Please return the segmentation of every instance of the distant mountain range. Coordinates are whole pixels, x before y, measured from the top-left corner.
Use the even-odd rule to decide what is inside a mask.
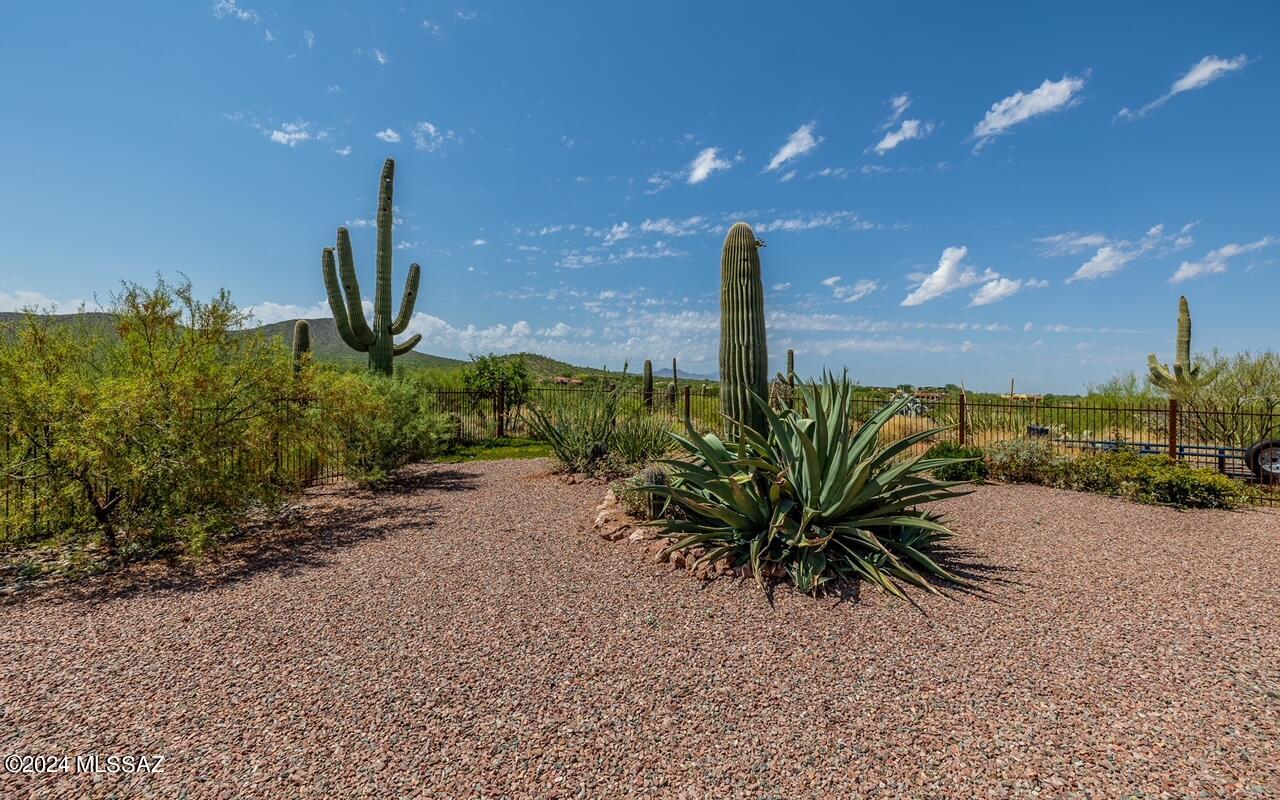
[[[367,358],[365,354],[351,349],[342,341],[333,318],[307,319],[310,327],[311,350],[316,360],[336,364],[366,364]],[[597,368],[581,367],[534,353],[521,353],[533,374],[545,377],[560,375],[600,374],[606,371]],[[424,353],[416,350],[398,358],[397,363],[412,367],[441,368],[461,367],[467,361]],[[53,319],[70,323],[75,321],[108,332],[114,330],[114,316],[104,312],[87,312],[81,315],[53,315]],[[286,344],[291,344],[296,320],[287,320],[249,329],[261,331],[269,337],[280,336]],[[19,321],[25,316],[20,312],[0,312],[0,326]]]

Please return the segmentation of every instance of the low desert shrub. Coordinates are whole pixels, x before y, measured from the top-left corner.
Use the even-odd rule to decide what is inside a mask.
[[[986,449],[987,468],[989,476],[1003,481],[1054,485],[1066,459],[1056,454],[1049,443],[1036,439],[1012,439],[994,443]]]
[[[930,555],[937,544],[953,535],[924,504],[965,494],[935,482],[928,475],[956,460],[903,456],[915,445],[938,433],[928,429],[881,447],[876,443],[883,426],[902,411],[904,400],[888,404],[871,416],[850,439],[850,382],[826,374],[822,384],[800,387],[802,410],[774,411],[763,398],[754,398],[768,424],[765,432],[743,428],[740,441],[727,443],[713,434],[701,435],[692,429],[677,439],[691,460],[666,462],[672,473],[669,485],[645,486],[647,492],[670,501],[681,513],[675,518],[657,520],[654,524],[676,540],[664,552],[694,551],[697,566],[727,561],[731,567],[748,566],[761,586],[766,574],[785,573],[799,591],[814,593],[833,580],[863,578],[898,596],[904,596],[899,583],[937,591],[925,576],[956,579]]]
[[[624,474],[669,455],[675,446],[668,427],[662,420],[638,408],[626,413],[620,411],[621,395],[618,389],[599,385],[581,392],[569,403],[556,402],[528,406],[527,422],[533,436],[549,443],[558,462],[567,471],[609,475]]]
[[[1137,502],[1181,508],[1227,509],[1240,507],[1248,503],[1251,494],[1248,487],[1226,476],[1209,469],[1194,468],[1172,460],[1166,456],[1142,455],[1127,451],[1091,454],[1065,462],[1059,474],[1057,485],[1065,488],[1124,498]]]
[[[952,442],[940,442],[930,447],[924,454],[925,459],[962,459],[958,462],[943,465],[933,470],[933,477],[943,481],[964,481],[977,482],[987,477],[988,469],[982,448],[976,446],[962,445]]]
[[[176,545],[188,551],[200,551],[239,523],[250,509],[273,503],[288,489],[278,470],[278,442],[300,439],[308,418],[294,412],[295,400],[307,391],[312,369],[295,375],[290,354],[283,344],[243,328],[246,318],[222,292],[207,303],[194,298],[189,284],[170,285],[161,280],[154,288],[125,283],[107,315],[44,316],[29,314],[0,337],[0,416],[7,427],[2,467],[9,482],[38,489],[39,506],[22,501],[30,492],[18,492],[4,508],[6,528],[16,532],[8,545],[45,537],[70,545],[100,537],[109,557],[131,558]]]
[[[399,468],[413,462],[427,459],[442,452],[452,440],[456,427],[448,415],[431,411],[425,406],[426,395],[411,381],[369,373],[348,373],[327,375],[317,390],[317,399],[324,415],[338,428],[341,444],[341,458],[346,475],[361,484],[376,485],[383,483]]]

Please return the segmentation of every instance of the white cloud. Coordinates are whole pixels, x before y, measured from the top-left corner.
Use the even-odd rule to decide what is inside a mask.
[[[1026,322],[1023,327],[1023,332],[1029,332],[1033,331],[1035,327],[1033,322]]]
[[[689,165],[687,183],[692,185],[703,182],[715,171],[729,169],[733,164],[726,159],[719,158],[719,148],[709,147],[701,151]]]
[[[808,178],[819,177],[830,177],[844,179],[850,174],[850,169],[843,167],[826,167],[809,174]]]
[[[303,35],[307,48],[310,49],[314,47],[315,41],[315,35],[313,31],[305,30]]]
[[[350,155],[352,151],[352,147],[349,144],[340,148],[334,148],[333,152],[341,157],[345,157]]]
[[[440,153],[448,143],[462,141],[452,130],[442,130],[430,122],[424,121],[416,124],[411,132],[416,150],[432,153]]]
[[[880,288],[879,281],[872,279],[861,279],[850,285],[843,284],[841,276],[834,276],[821,282],[825,285],[830,287],[834,298],[847,303],[856,302]]]
[[[1108,276],[1120,270],[1129,263],[1138,257],[1139,253],[1135,250],[1125,250],[1108,245],[1102,247],[1071,276],[1067,279],[1067,283],[1085,280],[1091,280]]]
[[[797,170],[793,169],[784,174],[779,178],[779,182],[788,182],[795,178],[797,174]]]
[[[681,237],[705,232],[708,228],[705,218],[701,216],[693,216],[682,220],[673,219],[665,217],[653,220],[645,219],[640,226],[641,231],[647,233],[657,233],[669,236]]]
[[[440,25],[428,19],[424,19],[422,22],[423,29],[434,36],[439,36],[443,33]]]
[[[251,22],[256,24],[259,20],[259,16],[255,10],[240,8],[237,4],[237,0],[216,0],[213,4],[213,13],[216,18],[231,17],[243,21]]]
[[[886,130],[892,127],[902,116],[910,106],[912,102],[909,93],[904,93],[890,98],[891,113],[884,123],[880,126],[879,130]]]
[[[472,241],[472,246],[482,246],[487,244],[486,240],[482,238],[478,238]]]
[[[787,141],[773,156],[764,171],[769,172],[776,171],[788,162],[812,152],[823,140],[821,136],[814,136],[815,122],[810,122],[801,126],[789,136]]]
[[[268,29],[264,29],[264,37],[265,41],[269,43],[276,41],[277,37],[275,33],[274,33]]]
[[[0,291],[0,312],[16,312],[28,310],[34,310],[41,313],[51,311],[57,313],[70,313],[82,306],[89,310],[102,310],[96,301],[75,300],[64,302],[60,302],[41,293],[28,290],[16,290],[12,294]]]
[[[319,301],[309,306],[302,306],[294,304],[281,304],[269,301],[264,301],[254,305],[247,306],[244,310],[252,315],[252,325],[265,325],[285,321],[299,319],[319,319],[332,317],[332,312],[327,301]]]
[[[375,137],[384,142],[389,143],[397,143],[401,141],[401,136],[395,129],[388,128],[375,133]]]
[[[848,227],[857,230],[869,230],[877,227],[875,224],[862,219],[852,211],[841,211],[818,213],[807,216],[799,216],[780,218],[765,222],[753,222],[752,227],[758,234],[773,231],[784,231],[795,232],[816,229],[830,229]]]
[[[1172,284],[1210,274],[1222,273],[1227,271],[1229,260],[1240,255],[1270,246],[1278,241],[1275,237],[1267,236],[1262,239],[1246,244],[1228,244],[1211,251],[1198,261],[1183,262],[1169,280]]]
[[[1074,231],[1035,239],[1041,246],[1040,254],[1048,257],[1074,254],[1108,244],[1108,238],[1101,233],[1083,234]]]
[[[1242,54],[1227,60],[1214,55],[1204,57],[1186,73],[1174,82],[1167,93],[1142,107],[1135,112],[1126,107],[1117,112],[1116,119],[1134,120],[1143,117],[1151,111],[1163,105],[1175,96],[1181,93],[1201,88],[1232,72],[1242,69],[1248,64],[1248,57]]]
[[[379,65],[385,65],[389,60],[386,54],[382,51],[378,49],[374,49],[372,52],[375,59]]]
[[[310,131],[311,123],[299,120],[291,123],[283,123],[279,129],[265,131],[270,141],[291,147],[311,139],[312,135]]]
[[[774,284],[770,287],[772,291],[779,292],[784,292],[790,289],[792,285],[790,282],[782,282]]]
[[[890,131],[872,148],[877,154],[882,155],[906,141],[923,138],[929,134],[933,129],[932,123],[924,123],[916,119],[909,119],[903,121],[898,130]]]
[[[989,281],[981,286],[971,297],[970,306],[982,306],[997,302],[1018,293],[1021,289],[1044,288],[1048,286],[1048,282],[1036,279],[1011,279],[1002,277]]]
[[[1181,228],[1177,234],[1166,234],[1164,224],[1153,225],[1137,244],[1127,241],[1112,241],[1098,249],[1092,257],[1078,268],[1065,282],[1070,283],[1107,277],[1121,270],[1127,265],[1137,259],[1161,247],[1161,255],[1172,250],[1181,249],[1191,243],[1191,237],[1186,235],[1196,223],[1189,223]],[[1053,246],[1077,245],[1084,237],[1073,241],[1053,242]]]
[[[1079,102],[1078,95],[1085,85],[1085,79],[1067,75],[1058,81],[1046,80],[1037,88],[1029,92],[1020,91],[995,103],[975,127],[972,136],[976,141],[975,150],[979,150],[995,137],[1006,133],[1014,126],[1034,117],[1065,109]]]
[[[463,21],[471,21],[476,19],[479,13],[474,11],[469,12],[465,12],[461,10],[456,10],[455,13],[456,18]]]
[[[980,273],[974,268],[963,263],[968,254],[967,247],[960,246],[946,248],[939,260],[938,267],[931,273],[923,277],[915,288],[902,302],[901,306],[915,306],[937,298],[956,290],[987,281],[993,281],[1001,276],[988,268]]]

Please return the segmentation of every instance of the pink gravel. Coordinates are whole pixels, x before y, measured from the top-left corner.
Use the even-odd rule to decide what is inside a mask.
[[[400,490],[375,496],[337,487],[314,491],[299,512],[295,531],[231,550],[212,568],[87,584],[0,605],[0,755],[107,755],[166,756],[160,774],[0,774],[0,797],[316,797],[1265,797],[1280,794],[1280,516],[1273,512],[1177,512],[1045,488],[991,485],[949,506],[963,560],[981,577],[988,596],[917,597],[918,608],[866,590],[858,598],[812,600],[779,590],[771,606],[749,583],[723,578],[704,583],[650,560],[639,545],[606,542],[587,529],[604,489],[549,477],[538,460],[419,467]]]

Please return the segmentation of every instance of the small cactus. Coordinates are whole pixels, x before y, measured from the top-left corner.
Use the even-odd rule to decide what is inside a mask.
[[[369,370],[393,375],[393,359],[411,351],[422,338],[418,333],[399,345],[394,344],[394,336],[404,332],[411,320],[420,279],[420,265],[411,264],[399,314],[393,319],[391,294],[393,242],[392,233],[394,211],[393,194],[395,162],[390,158],[385,161],[381,177],[377,218],[376,283],[373,328],[366,321],[347,227],[339,227],[337,231],[337,262],[335,266],[335,248],[325,247],[322,253],[322,269],[329,303],[340,336],[347,345],[358,352],[368,352]]]
[[[764,414],[752,399],[753,394],[763,400],[768,397],[767,354],[764,311],[764,297],[759,250],[763,245],[746,222],[738,222],[731,227],[724,242],[721,265],[720,405],[722,414],[730,420],[730,430],[740,424],[759,432],[765,428]]]
[[[667,404],[670,408],[675,409],[677,400],[677,387],[675,381],[670,381],[667,386]]]
[[[794,349],[788,349],[786,359],[787,366],[786,381],[789,387],[794,388],[795,382],[794,357]]]
[[[653,379],[653,372],[651,360],[645,360],[643,367],[643,401],[646,409],[651,411],[653,407],[654,388]]]
[[[668,473],[659,466],[652,465],[645,468],[636,476],[635,481],[638,487],[651,486],[668,486]],[[659,519],[665,510],[666,500],[662,496],[650,493],[645,493],[646,503],[646,519]]]
[[[1160,363],[1155,353],[1149,355],[1150,380],[1153,385],[1167,392],[1172,396],[1176,396],[1196,387],[1201,383],[1201,367],[1191,363],[1191,320],[1188,301],[1185,296],[1181,296],[1179,302],[1179,313],[1177,331],[1175,359],[1172,369]]]
[[[300,319],[295,322],[292,346],[293,361],[295,372],[301,372],[305,358],[310,352],[310,333],[308,320]]]

